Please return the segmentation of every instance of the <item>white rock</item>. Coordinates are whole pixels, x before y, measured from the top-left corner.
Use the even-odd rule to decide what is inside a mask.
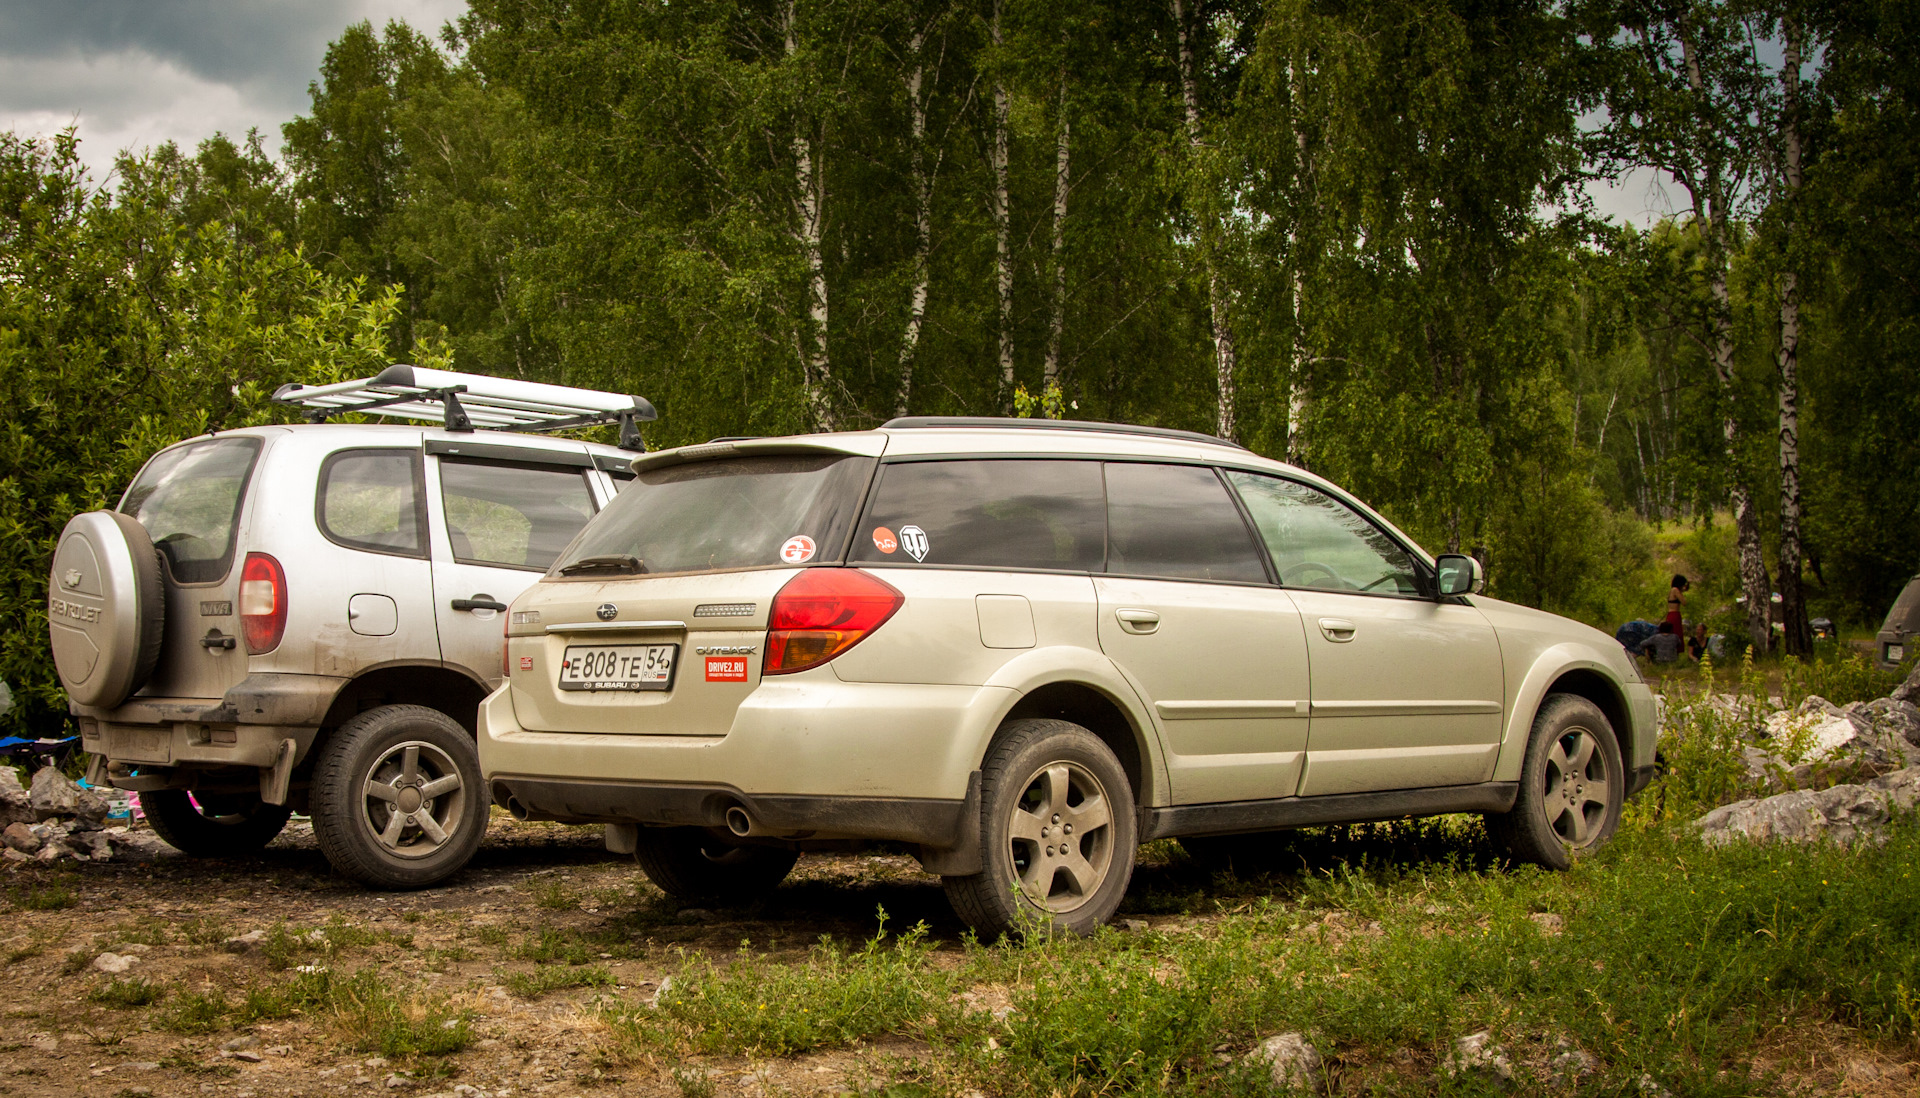
[[[1822,790],[1797,790],[1761,799],[1750,799],[1719,807],[1694,822],[1706,842],[1714,846],[1742,838],[1758,841],[1776,839],[1798,842],[1827,839],[1844,846],[1862,837],[1874,842],[1893,811],[1911,808],[1920,800],[1920,767],[1910,767],[1858,784],[1841,785]]]
[[[92,967],[103,973],[112,974],[118,974],[126,972],[139,960],[138,956],[109,952],[104,952],[96,957],[92,963]]]
[[[9,765],[0,765],[0,827],[16,822],[29,823],[35,821],[28,790],[21,785],[16,771]]]
[[[1583,1049],[1573,1048],[1554,1057],[1549,1066],[1549,1073],[1558,1081],[1564,1085],[1572,1086],[1579,1079],[1594,1073],[1600,1068],[1597,1059]]]
[[[1451,1076],[1469,1073],[1476,1074],[1502,1087],[1511,1085],[1514,1079],[1513,1069],[1502,1048],[1493,1042],[1491,1032],[1484,1030],[1456,1040],[1446,1065],[1447,1074]]]
[[[1322,1061],[1317,1049],[1299,1032],[1278,1035],[1268,1038],[1247,1055],[1247,1063],[1267,1064],[1273,1084],[1277,1087],[1294,1087],[1311,1091],[1319,1088],[1321,1075]]]

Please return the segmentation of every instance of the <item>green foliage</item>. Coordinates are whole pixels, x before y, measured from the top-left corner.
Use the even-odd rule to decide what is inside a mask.
[[[182,991],[172,996],[159,1018],[159,1026],[172,1032],[189,1035],[200,1035],[214,1032],[223,1026],[232,1004],[218,988],[201,991]]]
[[[1808,696],[1818,696],[1837,706],[1885,697],[1906,679],[1920,657],[1911,658],[1894,670],[1882,670],[1871,660],[1858,652],[1838,650],[1831,646],[1823,646],[1806,662],[1790,656],[1784,659],[1782,697],[1789,707],[1796,706]]]
[[[546,965],[529,972],[516,972],[507,974],[504,979],[505,986],[515,995],[531,999],[552,991],[580,987],[605,988],[614,985],[614,979],[609,969],[602,964],[583,967]]]

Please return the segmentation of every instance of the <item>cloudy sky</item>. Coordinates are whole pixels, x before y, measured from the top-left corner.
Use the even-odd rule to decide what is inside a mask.
[[[149,148],[171,140],[188,149],[218,130],[238,140],[252,127],[263,132],[269,152],[278,155],[281,124],[309,107],[308,85],[316,78],[327,44],[351,24],[367,18],[377,27],[397,17],[430,34],[465,9],[465,0],[0,0],[0,129],[45,136],[77,124],[83,157],[102,181],[118,150]],[[1644,171],[1593,192],[1600,211],[1642,225],[1673,213],[1685,194]]]
[[[152,147],[170,140],[189,148],[218,130],[238,139],[257,126],[275,154],[280,146],[279,125],[309,107],[308,86],[316,77],[328,43],[350,24],[369,18],[377,27],[395,17],[431,33],[465,9],[465,0],[0,0],[0,128],[46,136],[77,123],[83,155],[99,181],[119,149]]]

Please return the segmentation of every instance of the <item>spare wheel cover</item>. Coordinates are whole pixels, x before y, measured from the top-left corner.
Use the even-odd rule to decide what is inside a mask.
[[[47,605],[52,653],[60,681],[74,703],[99,707],[115,707],[146,683],[156,664],[164,633],[165,592],[159,555],[144,528],[131,517],[111,511],[93,511],[73,517],[63,531],[53,559]]]

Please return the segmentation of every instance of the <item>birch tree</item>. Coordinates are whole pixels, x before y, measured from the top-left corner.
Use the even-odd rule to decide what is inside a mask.
[[[1198,251],[1209,302],[1209,324],[1213,341],[1216,393],[1215,435],[1228,440],[1235,439],[1237,430],[1234,391],[1238,356],[1231,312],[1231,292],[1222,272],[1222,196],[1213,174],[1213,165],[1202,122],[1196,78],[1193,42],[1187,19],[1186,0],[1168,0],[1176,34],[1178,75],[1184,112],[1185,136],[1189,153],[1189,192],[1198,207]]]
[[[1802,510],[1799,433],[1799,346],[1801,338],[1800,292],[1796,248],[1800,218],[1797,209],[1803,188],[1802,73],[1807,31],[1798,12],[1790,10],[1781,17],[1778,28],[1784,49],[1780,75],[1780,105],[1777,113],[1778,165],[1776,188],[1783,261],[1779,278],[1778,423],[1780,494],[1779,581],[1786,653],[1803,657],[1812,653],[1812,637],[1803,588]]]

